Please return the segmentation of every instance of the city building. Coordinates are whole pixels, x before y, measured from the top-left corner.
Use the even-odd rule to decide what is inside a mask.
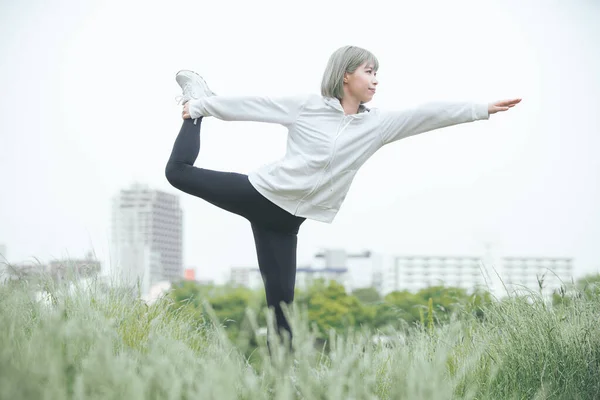
[[[338,268],[324,267],[315,268],[308,266],[301,266],[296,269],[296,289],[305,290],[318,279],[323,280],[326,284],[333,280],[345,286],[347,285],[347,268]],[[259,268],[255,267],[232,267],[230,271],[230,276],[229,283],[234,286],[249,288],[255,290],[264,288],[264,286]]]
[[[380,292],[383,290],[383,270],[385,259],[383,255],[374,253],[370,251],[365,251],[361,253],[349,253],[342,249],[324,249],[316,254],[313,259],[312,266],[315,269],[327,269],[331,271],[338,270],[335,280],[344,285],[348,292],[361,288],[373,287]],[[328,272],[329,275],[334,272]]]
[[[571,283],[573,276],[573,258],[536,257],[502,257],[502,278],[507,289],[510,293],[515,292],[522,293],[532,290],[539,293],[541,284],[541,293],[545,296],[549,296],[562,285]]]
[[[195,281],[196,279],[195,269],[191,268],[186,268],[184,271],[184,279],[188,281]]]
[[[509,256],[493,257],[488,253],[482,256],[440,256],[412,255],[396,256],[392,265],[385,270],[383,294],[405,290],[415,292],[428,286],[439,285],[463,288],[471,294],[477,287],[485,290],[500,298],[516,292],[520,294],[532,291],[540,294],[540,283],[542,287],[541,293],[544,297],[548,297],[564,283],[572,282],[573,276],[573,258],[543,257],[519,257]]]
[[[477,256],[462,256],[403,255],[394,257],[391,264],[386,270],[384,274],[382,294],[387,294],[394,291],[405,291],[416,292],[427,287],[439,285],[457,287],[471,291],[477,287],[486,285],[487,271],[483,266],[481,258]]]
[[[258,289],[264,287],[260,271],[258,267],[232,267],[230,271],[230,276],[229,283],[234,286],[238,286],[253,289]]]
[[[21,280],[44,279],[47,277],[48,265],[37,262],[31,262],[9,263],[6,264],[3,272],[5,280]]]
[[[101,265],[100,261],[96,260],[91,252],[88,252],[85,258],[79,259],[63,259],[50,261],[47,268],[47,272],[49,276],[57,280],[74,280],[95,277],[101,272]]]
[[[101,270],[101,265],[100,261],[96,260],[92,253],[88,252],[84,258],[72,258],[56,259],[46,263],[42,263],[38,261],[26,261],[15,263],[10,263],[0,257],[0,280],[9,279],[11,280],[20,279],[30,280],[36,278],[45,280],[52,279],[56,281],[69,280],[76,280],[98,276]]]
[[[383,257],[368,251],[362,253],[350,254],[344,250],[336,249],[325,249],[315,254],[309,266],[298,266],[296,272],[296,288],[304,290],[318,280],[322,280],[326,282],[335,281],[344,286],[348,292],[358,288],[371,287],[381,290],[382,282],[382,273],[381,268]],[[262,278],[258,267],[233,267],[230,272],[230,283],[234,285],[252,288],[263,288]]]
[[[472,293],[477,289],[484,290],[499,298],[514,292],[532,291],[539,292],[539,282],[542,281],[542,295],[549,296],[565,282],[571,282],[573,275],[573,258],[541,257],[511,257],[494,255],[488,246],[483,255],[386,255],[365,251],[361,253],[350,253],[340,249],[324,249],[315,254],[310,266],[297,267],[296,276],[296,288],[304,290],[319,278],[326,282],[335,281],[344,286],[349,293],[359,288],[373,287],[383,296],[395,291],[408,291],[414,293],[431,286],[441,286],[462,288],[468,293]],[[237,285],[254,288],[262,288],[262,281],[258,268],[232,268],[231,282]]]
[[[316,268],[308,267],[298,267],[296,274],[296,288],[302,290],[306,290],[313,285],[316,280],[322,280],[325,284],[329,284],[332,280],[342,285],[347,289],[349,285],[348,281],[349,277],[347,268],[343,267],[320,267]]]
[[[183,279],[182,220],[182,213],[178,196],[158,190],[154,190],[145,185],[135,183],[128,188],[122,190],[113,198],[112,207],[111,253],[111,265],[112,271],[122,284],[139,286],[143,295],[148,294],[151,287],[160,282],[172,282]]]

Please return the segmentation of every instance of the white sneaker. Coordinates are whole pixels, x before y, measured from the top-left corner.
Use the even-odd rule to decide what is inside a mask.
[[[189,70],[181,70],[176,75],[176,80],[182,89],[182,96],[179,96],[178,101],[180,104],[184,104],[191,99],[198,99],[204,97],[216,96],[216,94],[210,90],[204,79],[198,74]]]

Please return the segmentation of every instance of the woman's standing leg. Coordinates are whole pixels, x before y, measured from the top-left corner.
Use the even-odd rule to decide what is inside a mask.
[[[273,308],[276,320],[277,332],[282,338],[285,334],[289,335],[290,351],[293,336],[292,331],[283,311],[281,304],[291,305],[293,301],[296,275],[297,237],[297,231],[282,232],[263,227],[253,223],[252,227],[255,240],[258,261],[265,288],[267,304],[269,308]],[[271,345],[268,340],[269,350],[271,350]]]

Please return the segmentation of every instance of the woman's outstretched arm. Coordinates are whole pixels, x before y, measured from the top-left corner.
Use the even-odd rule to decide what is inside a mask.
[[[522,99],[512,99],[487,104],[483,103],[461,102],[442,102],[428,103],[412,109],[397,111],[380,111],[380,135],[384,145],[400,139],[440,128],[483,119],[488,119],[491,114],[507,110],[519,103]]]
[[[210,116],[227,121],[249,121],[275,123],[288,126],[294,123],[307,98],[307,96],[298,96],[280,97],[258,96],[215,96],[198,99],[192,99],[184,105],[184,116],[187,114],[191,118],[196,118]]]

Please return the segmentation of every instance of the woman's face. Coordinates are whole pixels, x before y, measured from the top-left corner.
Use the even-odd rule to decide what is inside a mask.
[[[366,62],[359,66],[353,74],[347,73],[345,74],[344,79],[345,92],[363,103],[369,102],[373,97],[376,91],[376,87],[378,83],[376,76],[376,71],[371,63]]]

